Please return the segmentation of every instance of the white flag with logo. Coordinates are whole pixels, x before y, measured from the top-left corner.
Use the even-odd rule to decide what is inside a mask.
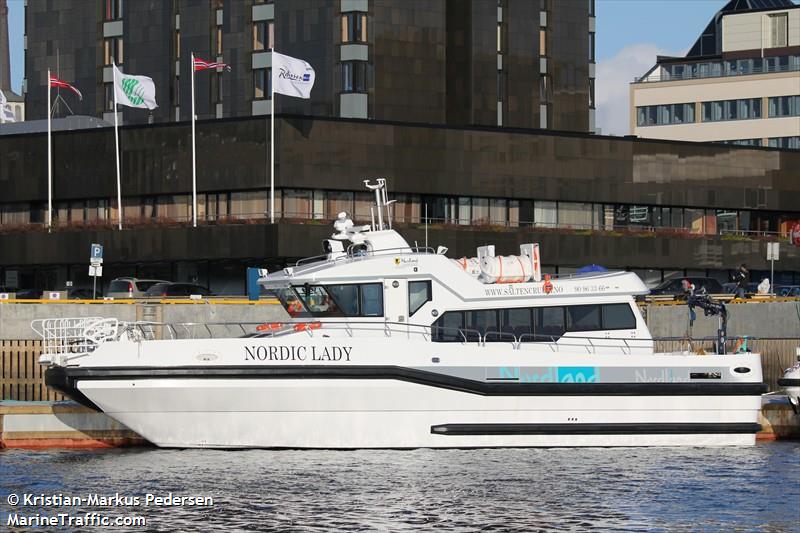
[[[312,66],[306,61],[281,54],[272,51],[272,88],[273,92],[306,99],[310,98],[310,93],[315,81],[315,72]]]
[[[1,89],[0,92],[0,123],[16,122],[15,116],[11,107],[7,104],[7,100]]]
[[[153,109],[157,107],[154,82],[150,77],[144,76],[136,76],[123,73],[114,64],[114,83],[116,99],[118,104],[136,108],[142,108]]]

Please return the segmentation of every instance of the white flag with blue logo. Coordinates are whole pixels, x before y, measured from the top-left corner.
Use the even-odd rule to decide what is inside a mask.
[[[154,109],[158,106],[156,102],[156,93],[154,83],[150,77],[144,76],[137,76],[126,74],[120,71],[115,64],[113,67],[114,79],[114,85],[117,103],[128,107]]]
[[[310,93],[315,81],[315,72],[312,66],[308,62],[278,53],[272,51],[272,88],[273,92],[306,99],[310,98]]]

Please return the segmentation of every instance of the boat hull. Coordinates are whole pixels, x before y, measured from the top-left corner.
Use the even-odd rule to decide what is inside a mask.
[[[596,384],[494,384],[492,390],[455,383],[435,383],[399,374],[392,378],[389,370],[353,377],[353,373],[320,377],[289,372],[269,376],[254,374],[198,377],[196,373],[148,375],[121,372],[66,376],[64,369],[51,369],[48,381],[65,392],[88,401],[156,445],[163,447],[260,448],[389,448],[643,446],[754,445],[760,404],[760,386],[739,383],[738,387],[690,386],[686,384],[614,384],[598,389]]]

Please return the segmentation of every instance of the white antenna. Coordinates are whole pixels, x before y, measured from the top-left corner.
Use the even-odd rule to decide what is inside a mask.
[[[377,229],[380,231],[384,230],[383,212],[383,208],[385,204],[385,192],[386,180],[383,178],[377,178],[377,185],[371,185],[369,180],[364,180],[365,186],[370,190],[375,190],[376,208],[378,219],[378,225]]]

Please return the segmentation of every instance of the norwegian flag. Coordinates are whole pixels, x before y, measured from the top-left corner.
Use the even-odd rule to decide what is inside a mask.
[[[228,64],[221,62],[209,62],[195,57],[194,62],[194,70],[199,71],[211,69],[223,68],[230,72],[231,68]]]
[[[76,94],[81,101],[82,99],[82,94],[77,88],[70,84],[57,78],[57,77],[51,74],[49,79],[50,87],[64,88],[70,90]]]

